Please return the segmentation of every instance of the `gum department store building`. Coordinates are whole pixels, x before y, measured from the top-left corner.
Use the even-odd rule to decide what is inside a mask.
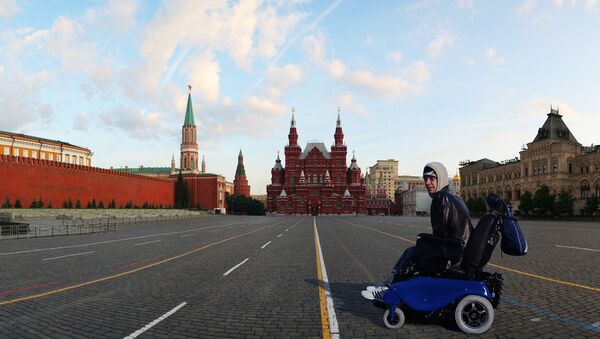
[[[476,197],[485,198],[490,193],[495,192],[501,195],[503,199],[511,201],[513,206],[517,207],[522,194],[527,191],[533,194],[543,185],[547,185],[550,189],[551,193],[556,195],[562,190],[569,192],[571,196],[575,198],[574,214],[581,214],[585,204],[585,200],[593,196],[600,197],[600,146],[582,146],[576,139],[562,119],[558,109],[551,108],[543,125],[532,142],[528,143],[520,152],[520,157],[502,162],[496,162],[486,158],[476,161],[465,161],[460,163],[461,195],[465,200]]]

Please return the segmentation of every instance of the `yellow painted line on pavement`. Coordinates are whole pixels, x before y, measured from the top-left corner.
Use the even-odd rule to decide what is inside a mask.
[[[526,272],[521,271],[490,263],[488,265],[501,269],[515,273],[535,278],[543,280],[561,284],[576,287],[593,291],[600,292],[600,288],[597,288],[585,285],[574,283],[563,281],[542,276]]]
[[[329,320],[326,302],[326,298],[323,280],[323,276],[320,262],[319,247],[316,231],[316,219],[314,219],[314,235],[315,243],[316,257],[317,277],[319,285],[320,308],[322,328],[323,339],[331,339],[331,334],[329,324]]]
[[[560,284],[589,290],[596,292],[600,292],[600,288],[597,288],[585,285],[564,281],[551,278],[526,272],[506,267],[491,263],[488,263],[488,265],[504,270],[514,273],[538,279]],[[397,238],[410,243],[416,243],[414,241],[404,238],[363,225],[360,225],[340,219],[339,220],[357,227],[367,229],[379,233],[387,235],[392,237]]]
[[[415,244],[415,241],[411,240],[398,236],[379,230],[374,228],[362,225],[356,224],[352,222],[346,221],[341,219],[337,219],[339,220],[346,223],[350,224],[357,227],[366,229],[379,233],[392,237],[411,243]]]
[[[206,249],[215,245],[219,244],[238,238],[257,232],[265,228],[275,226],[273,225],[269,226],[265,226],[249,232],[234,236],[212,243],[203,246],[176,256],[157,262],[131,270],[117,274],[89,281],[42,293],[33,295],[0,302],[0,306],[3,305],[11,304],[27,300],[40,298],[75,289],[95,284],[131,274],[140,271],[172,261]]]

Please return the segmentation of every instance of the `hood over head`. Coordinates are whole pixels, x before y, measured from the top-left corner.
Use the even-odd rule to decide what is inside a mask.
[[[448,176],[447,170],[443,164],[439,162],[430,162],[424,167],[423,176],[436,176],[438,184],[436,188],[436,193],[440,191],[445,187],[449,185]],[[431,173],[433,171],[435,175]]]

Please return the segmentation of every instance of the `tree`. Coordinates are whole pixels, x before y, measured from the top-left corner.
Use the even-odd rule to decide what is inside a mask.
[[[17,198],[15,201],[14,208],[22,208],[22,206],[21,201]]]
[[[105,208],[104,205],[103,201],[101,199],[98,204],[98,208],[103,209]]]
[[[555,205],[555,210],[558,215],[563,216],[569,216],[573,215],[573,210],[575,198],[571,197],[570,193],[564,190],[561,190],[558,195]]]
[[[487,212],[487,209],[486,204],[483,198],[479,197],[474,197],[476,198],[469,198],[466,203],[469,210],[473,215],[481,215]]]
[[[71,198],[69,198],[67,204],[67,208],[71,209],[73,206],[73,204]]]
[[[52,202],[50,201],[47,206],[48,209],[52,209],[53,207]]]
[[[12,206],[9,198],[7,196],[6,199],[2,206],[2,208],[11,208]]]
[[[38,206],[37,200],[34,199],[34,201],[33,199],[30,205],[29,208],[37,208]]]
[[[527,215],[533,210],[534,206],[533,196],[532,196],[531,192],[527,191],[525,191],[521,196],[520,203],[518,207],[519,211],[524,215]]]
[[[109,204],[108,208],[113,209],[117,208],[116,207],[116,204],[114,199],[113,198]]]
[[[183,176],[180,170],[178,177],[175,187],[175,208],[188,208],[190,203],[189,198],[189,191],[187,185],[183,180]]]
[[[95,209],[96,208],[97,208],[96,202],[95,198],[93,198],[91,203],[91,207]]]
[[[227,207],[230,214],[260,215],[265,215],[266,211],[263,203],[255,199],[248,197],[235,195],[231,195],[226,191],[226,197]]]
[[[555,200],[555,196],[551,194],[548,185],[542,185],[539,190],[536,191],[533,198],[534,202],[534,206],[537,210],[540,216],[545,216],[550,213],[555,214],[554,208]]]
[[[591,216],[593,217],[596,212],[597,212],[600,205],[600,198],[599,198],[595,196],[592,197],[587,199],[586,202],[584,210],[586,214],[586,215]]]
[[[75,208],[79,209],[83,208],[82,207],[81,203],[79,199],[77,199],[75,206]]]

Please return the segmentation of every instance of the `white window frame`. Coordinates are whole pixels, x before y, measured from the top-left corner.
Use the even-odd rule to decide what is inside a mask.
[[[24,149],[23,152],[23,157],[29,157],[29,153],[27,149]]]
[[[4,147],[4,155],[10,155],[10,148],[8,147]]]

